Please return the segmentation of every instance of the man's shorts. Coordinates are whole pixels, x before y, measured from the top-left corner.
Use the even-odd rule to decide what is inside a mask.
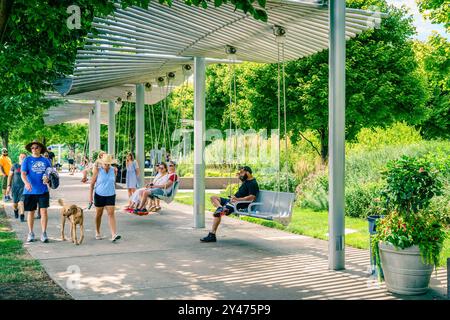
[[[2,190],[6,190],[7,189],[8,177],[6,176],[1,176],[0,179],[1,179],[0,183],[1,181]]]
[[[117,195],[107,196],[101,196],[95,193],[94,196],[94,203],[95,207],[100,207],[98,208],[109,206],[115,206],[116,196]]]
[[[74,160],[73,159],[69,159],[68,161],[69,165],[74,165]]]
[[[227,205],[230,201],[230,199],[228,198],[222,198],[221,196],[220,201],[221,206],[226,208],[227,210],[224,214],[223,211],[219,211],[223,208],[218,208],[214,214],[212,215],[215,217],[219,217],[225,214],[225,215],[229,216],[228,215],[234,212],[234,207],[231,205]]]
[[[41,194],[25,194],[23,199],[24,203],[24,211],[34,211],[37,209],[38,203],[40,209],[44,209],[49,207],[50,197],[48,192]]]
[[[13,186],[12,190],[11,190],[13,201],[13,203],[18,203],[22,201],[22,202],[24,201],[24,197],[23,193],[24,189],[24,186],[18,187]]]

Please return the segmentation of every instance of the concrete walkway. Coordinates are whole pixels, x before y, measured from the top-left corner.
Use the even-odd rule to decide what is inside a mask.
[[[87,206],[88,185],[80,182],[80,177],[63,174],[60,188],[52,193],[52,205],[49,212],[49,244],[37,242],[24,245],[32,256],[40,261],[50,276],[76,299],[304,299],[443,299],[446,291],[446,278],[445,269],[432,276],[431,284],[433,288],[427,295],[415,297],[397,296],[390,294],[372,278],[368,277],[369,255],[367,251],[346,247],[347,269],[339,272],[329,271],[327,260],[327,242],[303,236],[296,235],[230,218],[225,218],[216,243],[205,244],[198,241],[208,230],[192,229],[192,207],[178,204],[164,207],[161,213],[142,217],[117,212],[118,228],[124,239],[112,244],[108,239],[94,240],[94,210],[85,211],[86,238],[83,244],[77,247],[70,242],[61,242],[59,238],[60,226],[60,217],[57,199],[64,198],[66,202],[75,203],[83,207]],[[11,218],[13,227],[20,238],[26,240],[27,225]],[[118,208],[126,202],[126,190],[118,190]],[[110,237],[106,214],[102,226],[103,235]],[[40,237],[40,225],[37,219],[35,226],[36,237]],[[6,207],[9,217],[13,213],[9,203]],[[207,228],[211,225],[211,216],[207,213]]]

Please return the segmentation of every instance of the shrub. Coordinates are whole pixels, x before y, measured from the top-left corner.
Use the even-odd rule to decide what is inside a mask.
[[[275,172],[274,174],[266,175],[261,174],[257,176],[257,179],[260,190],[278,191],[278,181],[277,175]],[[285,172],[281,172],[280,175],[279,185],[280,189],[279,190],[286,192],[286,181],[288,182],[289,192],[295,192],[298,182],[297,178],[292,174],[286,174]]]
[[[365,218],[372,213],[372,205],[375,199],[379,197],[382,186],[380,183],[371,182],[366,184],[354,185],[346,188],[345,195],[345,211],[347,216]]]
[[[395,209],[400,211],[408,215],[417,212],[421,209],[427,208],[431,200],[434,196],[442,194],[442,184],[438,177],[438,171],[434,169],[431,163],[424,159],[420,159],[404,156],[403,155],[400,159],[387,163],[387,170],[382,173],[386,180],[386,187],[381,194],[389,201],[389,205]]]
[[[310,208],[315,211],[319,211],[328,210],[328,177],[326,172],[322,172],[322,173],[316,176],[312,177],[310,181],[305,181],[299,186],[297,190],[298,194],[298,203],[300,207],[306,208]]]
[[[348,144],[348,148],[353,151],[365,151],[376,150],[386,146],[403,146],[418,143],[422,141],[422,138],[419,131],[403,122],[398,122],[385,129],[379,127],[373,128],[362,128],[356,137],[356,142]]]

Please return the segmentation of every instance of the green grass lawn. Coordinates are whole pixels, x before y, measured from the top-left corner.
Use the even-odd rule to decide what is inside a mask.
[[[10,227],[7,219],[0,208],[0,300],[49,300],[72,299],[66,292],[50,279],[48,275],[37,260],[33,259],[25,250],[21,241],[17,237]]]
[[[291,223],[286,227],[277,222],[254,218],[246,217],[240,217],[240,219],[269,227],[287,231],[293,233],[312,237],[324,240],[328,240],[327,231],[328,233],[328,211],[321,211],[317,212],[312,210],[295,207],[294,210]],[[369,250],[369,240],[368,223],[365,219],[345,217],[345,227],[349,232],[345,237],[345,242],[348,246]],[[178,202],[189,205],[193,205],[193,192],[179,192],[174,199]],[[445,266],[447,257],[450,257],[450,229],[449,234],[445,242],[440,261],[440,266]],[[206,209],[210,211],[215,211],[209,200],[210,196],[215,194],[206,192]],[[221,195],[226,197],[226,193],[222,192]]]

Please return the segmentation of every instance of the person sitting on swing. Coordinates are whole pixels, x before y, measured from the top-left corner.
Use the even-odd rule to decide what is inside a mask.
[[[157,173],[154,178],[152,182],[145,185],[144,187],[137,190],[132,194],[127,205],[124,208],[125,211],[130,212],[132,213],[139,205],[142,197],[142,193],[147,190],[158,180],[161,175],[160,164],[158,164],[156,169]]]
[[[169,161],[168,169],[169,175],[169,180],[166,186],[165,193],[161,194],[163,195],[170,195],[173,191],[174,183],[178,180],[178,176],[176,173],[176,163],[173,161]],[[162,195],[158,193],[162,193],[157,189],[151,189],[147,191],[148,197],[150,197],[150,207],[149,211],[152,212],[156,212],[160,210],[161,210],[160,201],[160,199],[156,196],[158,195]]]
[[[252,176],[252,169],[248,166],[243,166],[239,168],[238,176],[242,183],[237,193],[233,196],[229,198],[223,198],[219,196],[212,196],[211,199],[212,204],[217,208],[213,215],[214,218],[212,228],[206,237],[200,239],[201,242],[216,242],[216,233],[221,221],[221,217],[224,215],[228,215],[234,212],[234,208],[233,204],[240,201],[249,201],[254,202],[257,198],[259,191],[259,187],[255,177]],[[238,210],[245,209],[249,206],[249,203],[238,204]]]
[[[150,189],[148,189],[142,193],[140,204],[134,213],[143,212],[147,212],[146,205],[149,196],[152,200],[152,204],[150,210],[152,212],[156,212],[160,210],[159,201],[155,201],[158,195],[161,196],[170,194],[174,183],[177,179],[177,176],[175,172],[175,163],[170,161],[169,166],[170,170],[168,172],[168,167],[166,163],[161,163],[160,166],[161,175],[157,181],[152,184]]]

